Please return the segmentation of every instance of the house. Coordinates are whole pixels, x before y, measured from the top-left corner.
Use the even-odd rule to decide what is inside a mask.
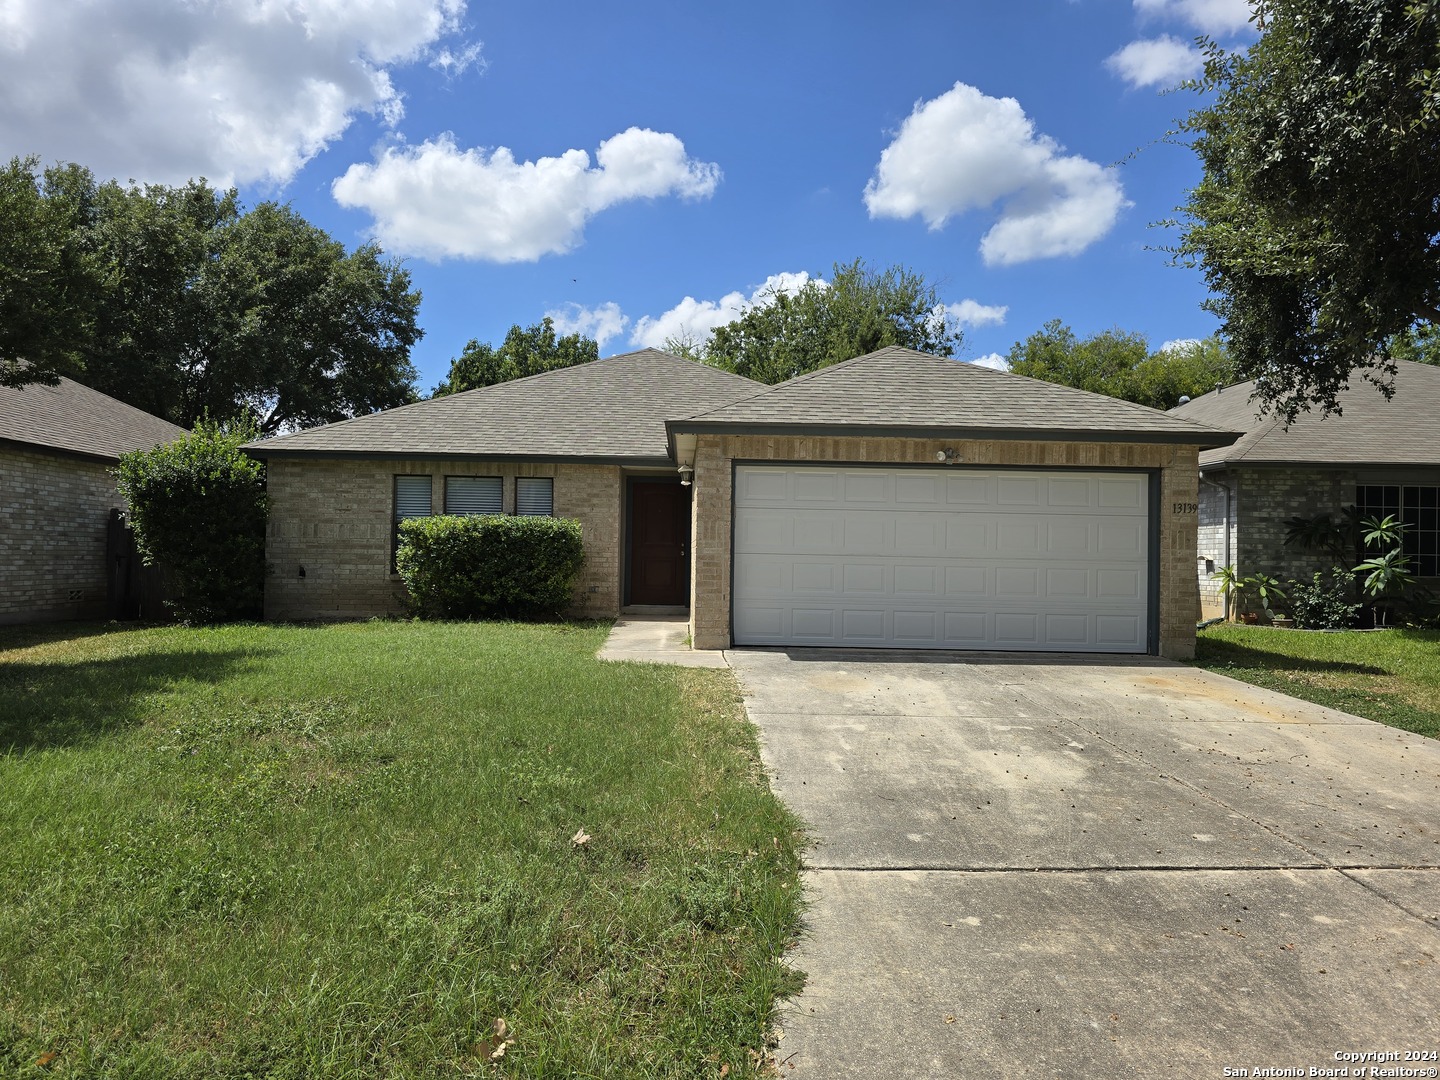
[[[771,388],[650,349],[251,444],[246,450],[267,460],[271,506],[266,617],[288,619],[359,617],[403,611],[403,590],[392,568],[397,521],[418,514],[449,512],[552,513],[582,521],[587,557],[574,608],[578,614],[607,617],[635,607],[689,612],[693,645],[712,650],[737,644],[1152,653],[1180,657],[1192,653],[1198,602],[1194,571],[1198,451],[1227,444],[1235,434],[1113,399],[892,346]]]
[[[113,512],[125,507],[110,471],[122,453],[149,448],[185,436],[185,430],[67,378],[55,386],[0,387],[0,565],[4,575],[0,598],[0,623],[104,617],[113,614],[111,602],[117,584],[106,552]]]
[[[1213,571],[1219,566],[1233,566],[1242,577],[1262,573],[1283,581],[1308,579],[1314,572],[1328,570],[1333,558],[1285,545],[1287,519],[1331,515],[1353,504],[1363,517],[1395,515],[1409,525],[1403,546],[1423,584],[1440,588],[1440,384],[1440,367],[1398,360],[1393,397],[1388,400],[1371,385],[1356,378],[1339,398],[1340,413],[1325,417],[1304,413],[1288,428],[1275,416],[1257,417],[1253,381],[1215,391],[1170,410],[1170,415],[1206,425],[1245,432],[1235,443],[1200,453],[1198,563],[1204,612],[1208,618],[1224,615],[1224,602]]]

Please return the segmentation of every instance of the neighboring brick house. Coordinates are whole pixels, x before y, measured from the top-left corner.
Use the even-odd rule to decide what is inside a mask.
[[[638,608],[689,611],[694,646],[805,645],[1192,654],[1198,602],[1194,573],[1198,451],[1230,442],[1235,435],[1126,402],[899,348],[889,348],[771,387],[650,349],[251,444],[247,451],[267,461],[271,507],[266,613],[269,618],[362,617],[403,611],[403,590],[392,564],[397,520],[428,513],[550,513],[581,520],[587,557],[573,611],[602,618]]]
[[[0,594],[0,623],[103,617],[109,615],[108,594],[113,584],[107,560],[107,538],[112,510],[125,508],[110,471],[122,453],[147,448],[185,436],[183,429],[73,381],[63,378],[57,386],[0,387],[0,568],[4,571]]]
[[[1333,559],[1286,543],[1288,519],[1332,514],[1354,504],[1364,517],[1395,515],[1408,525],[1404,547],[1424,585],[1440,588],[1440,367],[1399,360],[1391,399],[1357,377],[1339,399],[1341,413],[1325,417],[1304,412],[1288,428],[1274,415],[1258,419],[1251,381],[1216,391],[1169,410],[1172,415],[1207,425],[1246,432],[1234,444],[1200,453],[1198,573],[1205,617],[1220,617],[1225,611],[1214,570],[1230,564],[1241,577],[1262,573],[1282,580],[1306,580],[1316,571],[1326,571]]]

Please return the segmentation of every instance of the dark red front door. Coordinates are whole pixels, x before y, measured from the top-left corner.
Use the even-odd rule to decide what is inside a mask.
[[[686,606],[689,601],[688,591],[690,505],[688,488],[677,482],[634,480],[630,486],[629,583],[629,603],[635,605]]]

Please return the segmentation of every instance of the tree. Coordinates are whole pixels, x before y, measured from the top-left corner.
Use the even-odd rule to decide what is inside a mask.
[[[268,510],[264,466],[238,449],[257,434],[253,426],[223,426],[203,419],[190,436],[155,448],[123,455],[115,472],[119,491],[128,503],[138,549],[146,565],[166,566],[177,597],[166,604],[184,622],[215,622],[261,615],[265,572],[265,529]]]
[[[1265,0],[1262,37],[1243,55],[1228,54],[1210,42],[1201,88],[1217,95],[1182,123],[1203,166],[1203,179],[1189,194],[1177,259],[1201,268],[1214,295],[1206,305],[1223,320],[1223,332],[1242,378],[1256,378],[1260,401],[1288,421],[1313,405],[1326,412],[1338,410],[1337,397],[1356,371],[1388,393],[1393,364],[1387,344],[1414,324],[1440,321],[1440,5],[1401,0]]]
[[[101,275],[82,241],[82,230],[92,209],[93,183],[88,183],[88,174],[74,166],[40,172],[38,157],[15,158],[0,173],[0,386],[17,386],[35,382],[53,385],[61,375],[75,370],[91,332]]]
[[[738,319],[717,328],[699,355],[705,362],[761,382],[777,383],[893,344],[941,356],[952,356],[963,336],[947,322],[935,288],[917,274],[898,266],[874,273],[859,259],[847,265],[835,264],[829,284],[811,280],[793,292],[774,291],[748,307]]]
[[[1423,363],[1440,367],[1440,325],[1423,324],[1412,327],[1407,331],[1393,338],[1389,344],[1388,352],[1394,359]]]
[[[350,252],[288,207],[268,202],[244,213],[234,190],[219,192],[200,179],[179,187],[100,184],[80,166],[58,166],[37,177],[34,159],[16,163],[0,179],[0,227],[15,219],[37,219],[49,228],[13,245],[72,272],[14,272],[9,231],[0,236],[0,313],[7,315],[0,339],[0,373],[25,362],[29,379],[69,374],[108,394],[186,427],[205,414],[224,422],[252,416],[262,433],[338,420],[415,400],[409,350],[422,334],[416,322],[420,298],[403,267],[369,244]]]
[[[452,360],[448,374],[434,390],[433,396],[438,397],[508,381],[544,372],[597,360],[599,355],[597,342],[578,333],[558,337],[551,317],[545,316],[541,322],[523,329],[517,324],[512,326],[499,348],[470,339],[460,357]]]
[[[1057,318],[1011,348],[1008,357],[1011,372],[1163,409],[1174,407],[1182,396],[1194,397],[1234,381],[1233,365],[1221,343],[1214,338],[1176,344],[1152,353],[1145,336],[1112,328],[1082,340]]]

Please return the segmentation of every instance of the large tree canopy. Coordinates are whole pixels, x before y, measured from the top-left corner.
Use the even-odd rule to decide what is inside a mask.
[[[1145,336],[1112,328],[1081,340],[1057,319],[1012,347],[1007,357],[1013,373],[1123,399],[1159,409],[1174,408],[1182,396],[1195,397],[1235,381],[1234,365],[1223,346],[1214,338],[1178,343],[1152,352]]]
[[[872,271],[859,259],[847,265],[835,264],[829,284],[810,280],[793,292],[778,291],[752,304],[737,320],[715,329],[709,342],[697,348],[680,344],[677,348],[705,362],[764,383],[775,383],[894,344],[941,356],[952,356],[961,342],[961,332],[948,323],[934,287],[917,274],[897,266],[880,272]]]
[[[263,433],[343,419],[415,400],[409,350],[422,334],[416,322],[420,299],[404,269],[371,244],[351,252],[286,206],[267,202],[243,213],[234,191],[220,192],[197,180],[182,187],[99,185],[88,171],[72,165],[39,172],[37,161],[16,159],[0,180],[0,224],[27,213],[40,223],[21,244],[0,236],[0,314],[29,313],[0,328],[0,372],[13,372],[15,383],[71,375],[89,386],[186,427],[207,414],[216,421],[253,420]]]
[[[434,397],[444,396],[595,360],[599,357],[597,341],[577,333],[558,337],[551,317],[547,316],[527,329],[513,324],[499,348],[470,339],[460,357],[452,360],[448,374],[434,390]]]
[[[61,374],[74,369],[90,336],[100,276],[83,240],[83,228],[92,210],[93,185],[88,174],[73,166],[40,174],[38,158],[14,159],[0,172],[0,385],[16,386],[31,382],[55,383]]]
[[[1393,367],[1387,345],[1416,324],[1440,321],[1440,16],[1440,5],[1402,0],[1264,0],[1262,37],[1244,55],[1230,55],[1211,44],[1202,87],[1217,96],[1182,123],[1205,169],[1201,183],[1190,193],[1178,256],[1201,266],[1214,295],[1208,306],[1219,316],[1241,377],[1258,379],[1260,401],[1289,420],[1313,404],[1329,412],[1354,370],[1386,390]]]

